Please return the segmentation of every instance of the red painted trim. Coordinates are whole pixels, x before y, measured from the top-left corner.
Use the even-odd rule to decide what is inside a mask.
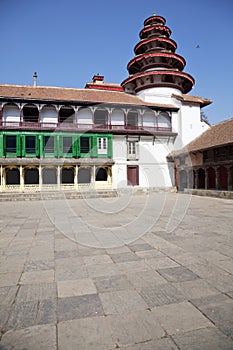
[[[164,42],[168,43],[174,47],[174,51],[177,49],[177,45],[175,41],[171,39],[166,38],[154,37],[155,38],[145,39],[141,41],[136,45],[134,49],[135,53],[136,53],[138,49],[142,46],[146,45],[151,42],[157,41],[160,42]]]
[[[139,35],[140,37],[144,34],[154,29],[159,29],[159,30],[167,32],[169,36],[170,36],[172,32],[171,32],[170,28],[166,27],[167,26],[157,25],[153,25],[147,28],[144,28],[140,31]]]
[[[87,83],[85,87],[85,89],[91,89],[102,90],[113,91],[124,92],[124,89],[123,88],[119,86],[120,87],[116,87],[109,85],[105,85],[93,83],[94,84],[90,83]]]
[[[186,73],[174,71],[148,71],[150,72],[146,72],[138,74],[133,75],[133,76],[126,79],[122,82],[122,86],[124,86],[128,83],[133,81],[139,78],[150,75],[173,75],[182,77],[188,79],[194,86],[195,81],[193,77],[190,75]]]
[[[149,53],[147,54],[143,54],[140,56],[136,57],[129,62],[127,66],[128,71],[129,70],[131,66],[135,64],[137,62],[141,61],[150,57],[163,57],[172,58],[176,60],[177,60],[182,63],[184,69],[186,63],[185,59],[179,55],[175,54],[165,53]],[[153,66],[153,63],[150,65]]]
[[[146,26],[148,22],[152,21],[153,20],[157,20],[157,19],[163,22],[164,25],[166,23],[166,19],[165,18],[161,16],[154,15],[148,18],[144,21],[144,26]]]

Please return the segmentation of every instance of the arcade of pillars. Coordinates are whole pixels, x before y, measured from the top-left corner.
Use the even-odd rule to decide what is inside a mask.
[[[179,190],[183,190],[184,188],[205,189],[221,190],[232,191],[233,187],[232,185],[233,177],[233,165],[228,165],[224,166],[200,167],[202,168],[180,170],[178,171],[179,185]]]
[[[70,165],[58,165],[54,166],[50,165],[40,165],[25,165],[11,166],[13,165],[5,166],[1,165],[0,170],[0,191],[4,192],[7,191],[17,191],[17,192],[41,190],[76,190],[85,188],[92,189],[112,189],[112,170],[110,165],[102,166],[92,165],[88,166]]]

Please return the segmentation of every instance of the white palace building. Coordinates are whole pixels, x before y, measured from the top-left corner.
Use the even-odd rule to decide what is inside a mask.
[[[140,188],[164,188],[168,190],[175,186],[174,163],[167,157],[170,153],[183,147],[210,127],[201,117],[201,109],[211,103],[209,99],[188,95],[194,85],[193,77],[184,72],[185,60],[176,53],[177,45],[171,37],[171,31],[167,26],[164,18],[155,14],[145,20],[143,29],[139,33],[140,39],[134,49],[135,55],[127,66],[129,76],[120,84],[105,83],[103,76],[95,75],[92,82],[87,83],[85,88],[67,88],[44,86],[38,86],[35,72],[33,86],[11,85],[0,85],[0,192],[22,192],[50,190],[67,190],[78,191],[85,187],[94,190],[127,188],[134,186]]]

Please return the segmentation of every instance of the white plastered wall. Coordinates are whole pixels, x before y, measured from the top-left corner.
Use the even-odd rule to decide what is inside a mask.
[[[166,157],[169,152],[173,149],[173,142],[167,138],[154,138],[153,135],[147,137],[141,136],[138,142],[138,160],[127,160],[127,137],[123,135],[121,136],[113,136],[113,159],[115,163],[112,168],[113,178],[113,187],[117,189],[120,188],[124,188],[128,187],[127,182],[127,165],[139,165],[139,187],[145,188],[152,187],[170,187],[174,186],[173,179],[173,164],[168,163]]]

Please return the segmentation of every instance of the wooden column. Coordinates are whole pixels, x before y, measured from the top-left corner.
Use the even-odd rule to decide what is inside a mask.
[[[216,166],[215,170],[216,176],[216,190],[220,190],[220,181],[219,170]]]
[[[205,167],[204,172],[205,170],[205,189],[208,189],[209,188],[208,177],[208,171]]]
[[[232,171],[233,171],[232,167],[228,167],[227,169],[228,173],[228,191],[232,191]]]
[[[197,170],[194,170],[195,175],[194,188],[197,189],[198,187],[198,174]]]

